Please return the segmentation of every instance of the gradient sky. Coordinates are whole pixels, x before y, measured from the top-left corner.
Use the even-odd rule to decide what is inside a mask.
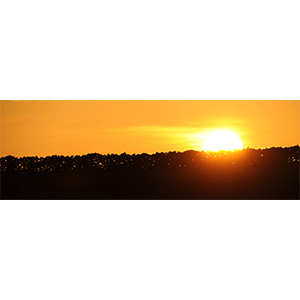
[[[119,154],[125,152],[131,154],[191,150],[203,150],[203,144],[208,135],[214,131],[224,129],[232,131],[241,138],[244,148],[261,148],[294,146],[299,144],[299,135],[300,123],[299,119],[300,107],[300,101],[216,101],[208,100],[190,101],[186,100],[178,101],[168,100],[142,101],[70,101],[1,101],[1,156],[11,155],[18,156],[79,155],[96,152],[102,154],[114,153]]]

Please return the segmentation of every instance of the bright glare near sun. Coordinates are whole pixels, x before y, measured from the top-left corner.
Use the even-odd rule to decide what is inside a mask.
[[[241,139],[234,133],[230,131],[225,130],[222,130],[214,132],[210,135],[209,135],[204,144],[204,151],[217,151],[224,150],[228,151],[241,150],[243,149],[243,145]]]

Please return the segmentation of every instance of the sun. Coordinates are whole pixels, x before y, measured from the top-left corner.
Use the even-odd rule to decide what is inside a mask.
[[[211,151],[230,150],[232,151],[237,150],[241,150],[243,149],[243,145],[241,139],[234,133],[230,131],[224,130],[214,131],[211,135],[209,135],[204,144],[204,151]]]

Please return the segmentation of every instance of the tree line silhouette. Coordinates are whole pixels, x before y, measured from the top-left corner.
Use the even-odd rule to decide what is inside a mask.
[[[7,156],[1,158],[1,199],[8,199],[299,199],[299,146],[286,148],[248,149],[236,151],[230,151],[208,152],[191,150],[183,152],[164,152],[152,154],[143,153],[130,155],[125,153],[120,155],[114,154],[103,155],[96,153],[78,156],[19,157]]]

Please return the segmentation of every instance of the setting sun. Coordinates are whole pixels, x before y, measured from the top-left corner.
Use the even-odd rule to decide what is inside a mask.
[[[243,149],[243,145],[241,139],[234,133],[230,131],[225,130],[221,130],[219,131],[214,132],[210,135],[209,135],[204,144],[204,151],[211,151],[230,150],[232,151],[237,150],[241,150]]]
[[[0,101],[0,141],[1,199],[162,199],[299,199],[299,101],[137,101],[71,101]]]

